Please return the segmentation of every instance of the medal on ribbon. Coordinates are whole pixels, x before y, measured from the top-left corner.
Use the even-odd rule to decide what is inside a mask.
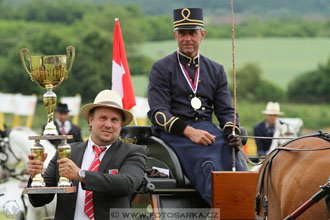
[[[195,111],[201,108],[202,104],[201,100],[196,96],[196,94],[198,86],[199,76],[200,70],[199,66],[197,67],[195,75],[194,82],[192,80],[189,75],[187,71],[180,61],[179,57],[179,53],[177,51],[177,56],[179,64],[179,65],[186,80],[189,86],[194,94],[194,97],[192,98],[190,103],[192,107]],[[199,60],[199,53],[198,51],[198,62]]]
[[[202,104],[200,99],[199,98],[195,96],[195,98],[194,96],[191,100],[191,105],[195,110],[200,109]]]

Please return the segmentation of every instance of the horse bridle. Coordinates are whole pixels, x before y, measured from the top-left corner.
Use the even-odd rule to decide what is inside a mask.
[[[9,138],[10,130],[8,129],[5,130],[5,135],[4,137],[0,137],[0,164],[3,168],[4,169],[10,172],[10,173],[14,173],[15,171],[15,169],[11,169],[6,165],[6,161],[7,161],[10,155],[9,156],[9,152],[19,163],[21,160],[22,159],[19,159],[13,151],[9,143]],[[8,153],[7,151],[8,148]]]
[[[255,201],[255,208],[256,220],[264,220],[268,218],[268,189],[270,178],[270,170],[272,162],[275,157],[281,150],[290,151],[313,151],[330,150],[330,147],[325,148],[309,149],[304,149],[286,148],[285,146],[290,143],[296,140],[305,138],[310,137],[318,137],[328,141],[330,141],[330,134],[323,131],[317,131],[319,132],[308,135],[302,136],[291,140],[287,142],[281,147],[279,147],[273,150],[270,154],[271,155],[267,161],[261,172],[260,185],[259,190],[256,196]],[[261,197],[264,189],[264,181],[266,173],[267,173],[267,181],[264,199],[263,200],[264,214],[264,218],[260,216],[259,217]]]

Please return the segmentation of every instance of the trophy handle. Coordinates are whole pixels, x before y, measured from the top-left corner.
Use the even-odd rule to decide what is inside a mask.
[[[26,59],[30,61],[31,63],[30,59],[29,50],[26,48],[22,48],[24,49],[21,49],[20,53],[20,57],[24,67],[27,72],[30,76],[32,81],[33,81],[33,78],[31,73],[28,69],[25,62],[24,58],[24,54],[26,55]]]
[[[72,46],[68,46],[66,49],[66,54],[67,52],[66,58],[69,58],[70,56],[70,50],[72,54],[72,57],[71,62],[69,68],[67,72],[68,73],[71,71],[73,63],[74,63],[75,57],[75,48]]]

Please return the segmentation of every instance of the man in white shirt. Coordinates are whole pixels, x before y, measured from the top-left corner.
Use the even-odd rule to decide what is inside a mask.
[[[117,208],[122,208],[129,209],[131,204],[131,195],[138,189],[142,182],[144,176],[145,162],[145,148],[141,146],[120,142],[118,138],[120,133],[121,127],[130,123],[132,119],[132,114],[128,111],[123,109],[121,98],[115,91],[109,90],[103,90],[96,97],[93,103],[83,106],[82,111],[82,115],[89,123],[91,134],[87,142],[79,143],[75,143],[71,145],[71,152],[70,159],[64,158],[59,160],[58,153],[54,156],[43,175],[47,186],[56,186],[60,176],[66,177],[72,180],[74,186],[78,188],[77,193],[63,194],[57,194],[57,206],[55,216],[55,220],[85,220],[92,219],[99,220],[110,219],[110,211]],[[32,205],[36,207],[45,205],[53,199],[54,194],[29,194],[29,198]],[[36,155],[32,153],[28,155],[29,159],[28,165],[31,178],[43,171],[43,161],[33,160]],[[44,159],[48,156],[45,152]]]

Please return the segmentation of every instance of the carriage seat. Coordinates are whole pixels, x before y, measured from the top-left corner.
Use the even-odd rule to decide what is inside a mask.
[[[149,181],[154,184],[156,188],[166,189],[180,188],[187,187],[191,188],[192,186],[188,178],[184,174],[180,163],[178,158],[176,154],[169,145],[159,138],[151,135],[151,126],[126,126],[122,128],[120,135],[120,140],[126,142],[132,143],[140,145],[147,145],[147,149],[146,154],[147,155],[146,168],[149,169],[153,167],[153,166],[168,169],[170,174],[169,178],[148,178]]]
[[[188,178],[184,173],[180,163],[179,159],[176,154],[170,146],[165,142],[156,136],[152,136],[151,130],[151,126],[126,126],[121,129],[120,137],[121,141],[132,143],[140,145],[147,145],[147,149],[146,153],[147,157],[146,168],[149,169],[153,167],[153,166],[168,169],[170,173],[170,178],[147,178],[151,183],[155,185],[156,189],[159,188],[163,189],[184,188],[193,188]],[[245,128],[241,126],[242,135],[247,136],[247,132]],[[245,145],[247,141],[247,138],[242,138],[243,145]]]

